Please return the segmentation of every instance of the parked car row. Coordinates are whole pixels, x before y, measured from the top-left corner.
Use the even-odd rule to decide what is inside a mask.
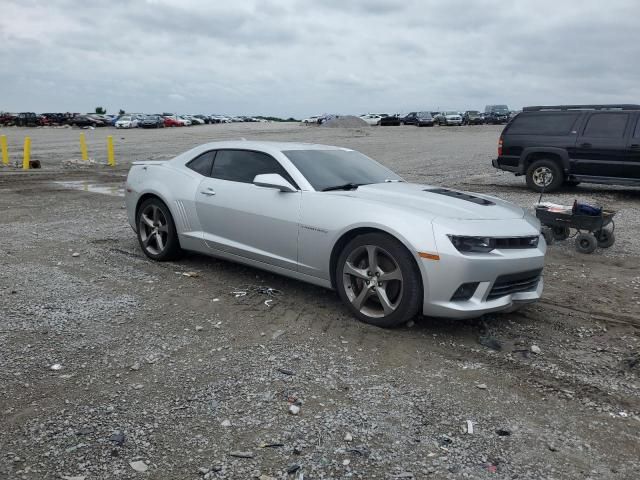
[[[95,114],[63,113],[47,113],[37,114],[33,112],[11,113],[0,113],[0,126],[24,126],[28,127],[49,126],[62,126],[66,125],[84,128],[90,127],[94,128],[112,126],[118,128],[156,128],[240,122],[262,122],[267,120],[260,118],[242,116],[208,115],[199,114],[193,115],[180,115],[172,113],[152,114],[121,114],[117,115]]]
[[[370,126],[398,126],[403,125],[428,126],[441,125],[439,126],[462,125],[506,124],[520,112],[510,110],[506,105],[486,105],[484,113],[477,110],[457,111],[415,111],[403,114],[369,113],[358,116]],[[301,124],[321,124],[327,115],[315,115],[302,119]]]

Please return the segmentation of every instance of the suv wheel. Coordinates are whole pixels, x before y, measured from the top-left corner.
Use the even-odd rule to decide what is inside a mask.
[[[526,183],[529,188],[537,192],[551,192],[559,189],[563,183],[564,175],[561,169],[555,161],[544,159],[533,162],[528,168],[526,174]]]
[[[422,290],[419,272],[411,255],[399,241],[385,234],[371,233],[356,237],[346,245],[339,257],[335,274],[335,283],[340,297],[349,309],[359,320],[381,327],[393,327],[403,324],[415,316],[422,304]]]

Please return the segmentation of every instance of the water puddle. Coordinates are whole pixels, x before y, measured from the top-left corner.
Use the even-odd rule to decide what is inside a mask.
[[[77,181],[56,181],[54,183],[66,189],[76,190],[88,192],[104,194],[107,195],[124,197],[124,183],[98,183],[86,180],[79,180]]]

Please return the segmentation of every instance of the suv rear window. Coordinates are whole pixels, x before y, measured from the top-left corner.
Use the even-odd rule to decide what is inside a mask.
[[[519,114],[512,122],[508,130],[508,134],[525,135],[565,135],[570,133],[580,113],[564,112],[562,113]]]
[[[629,115],[625,113],[598,113],[592,115],[589,119],[584,131],[584,136],[589,137],[600,137],[619,138],[623,137]]]

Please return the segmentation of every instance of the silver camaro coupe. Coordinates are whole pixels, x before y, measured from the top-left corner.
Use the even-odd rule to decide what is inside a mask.
[[[228,141],[203,144],[167,161],[134,162],[127,177],[125,196],[129,220],[147,257],[159,261],[176,259],[183,250],[194,251],[260,268],[335,290],[352,313],[360,320],[386,328],[406,322],[419,312],[432,317],[471,318],[490,312],[509,311],[540,298],[543,288],[542,272],[546,248],[538,220],[520,207],[489,196],[406,182],[401,177],[367,156],[347,148],[312,144],[244,141]]]

